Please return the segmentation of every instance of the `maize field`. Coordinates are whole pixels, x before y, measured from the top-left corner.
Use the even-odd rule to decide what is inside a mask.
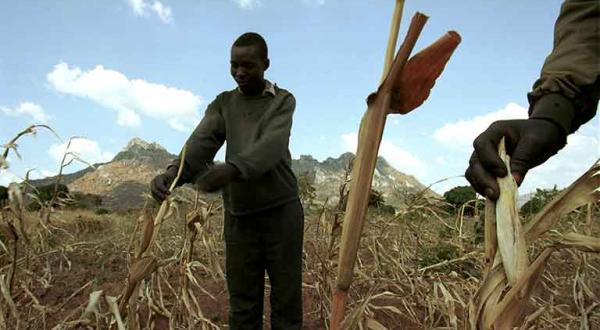
[[[481,200],[470,201],[457,209],[450,209],[442,199],[426,193],[406,194],[404,206],[394,214],[369,209],[356,264],[354,284],[351,288],[343,328],[352,329],[600,329],[600,257],[600,234],[597,173],[600,168],[598,162],[570,187],[566,189],[536,215],[520,218],[514,204],[515,186],[500,184],[507,199],[485,205],[485,231],[479,216]],[[0,211],[0,329],[226,329],[228,308],[224,270],[224,244],[222,234],[222,206],[219,201],[208,203],[200,199],[172,198],[158,209],[149,205],[141,210],[98,215],[89,210],[70,210],[59,207],[64,200],[58,197],[35,212],[27,211],[23,205],[27,182],[9,186],[9,199]],[[305,205],[306,218],[303,260],[304,325],[305,329],[327,329],[331,312],[331,293],[334,289],[344,207],[341,202]],[[8,143],[2,159],[12,150],[16,151],[16,140],[41,128],[32,126]],[[340,186],[338,200],[344,201],[349,185]],[[265,319],[270,318],[267,299]]]

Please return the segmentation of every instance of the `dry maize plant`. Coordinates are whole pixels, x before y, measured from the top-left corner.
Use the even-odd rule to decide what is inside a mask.
[[[558,223],[561,217],[582,206],[598,201],[600,194],[600,159],[583,175],[548,204],[524,227],[521,222],[516,204],[517,200],[517,186],[511,174],[499,179],[500,197],[495,203],[488,199],[485,206],[485,254],[486,266],[481,286],[470,304],[470,325],[472,329],[512,329],[518,326],[527,326],[545,311],[541,308],[528,316],[528,302],[537,283],[541,278],[550,256],[559,249],[570,248],[586,252],[600,252],[600,238],[574,233],[559,235],[558,241],[546,247],[535,258],[530,264],[527,245],[536,241]],[[580,325],[581,329],[589,329],[588,314],[597,306],[598,302],[584,308],[582,299],[576,300],[581,318]],[[510,172],[510,160],[502,140],[499,146],[499,154]],[[591,212],[588,212],[588,222],[591,222]],[[575,293],[576,298],[582,296]]]
[[[138,329],[167,327],[172,329],[184,323],[190,328],[207,329],[219,329],[220,327],[205,316],[198,300],[198,292],[216,302],[216,298],[201,286],[200,281],[197,277],[198,269],[205,270],[214,280],[224,280],[224,274],[218,257],[216,241],[210,216],[220,208],[213,203],[208,204],[201,200],[196,192],[196,198],[190,211],[185,217],[183,247],[171,258],[160,260],[156,252],[162,250],[158,238],[161,227],[165,220],[180,212],[178,204],[182,201],[170,197],[162,203],[155,217],[145,210],[137,224],[131,239],[134,240],[140,222],[143,222],[143,228],[138,245],[129,263],[129,272],[126,285],[120,297],[119,307],[113,309],[114,318],[113,328],[121,329],[121,325],[127,323],[127,329]],[[195,242],[201,240],[203,252],[209,256],[206,264],[193,260]],[[164,300],[163,284],[165,285],[178,303],[175,307],[178,311],[171,310]],[[173,287],[168,280],[170,271],[166,270],[167,266],[171,267],[179,277],[179,289]],[[180,170],[168,191],[172,191],[177,185],[183,166],[179,165]],[[185,158],[186,146],[183,147],[181,159]]]
[[[351,186],[348,198],[341,241],[336,287],[332,294],[333,306],[330,327],[335,330],[339,329],[344,319],[349,289],[353,280],[353,272],[366,215],[368,196],[373,178],[379,148],[388,114],[407,114],[419,107],[428,98],[436,80],[441,74],[454,51],[462,39],[456,31],[449,31],[432,44],[413,56],[410,56],[424,26],[428,19],[426,15],[418,12],[413,16],[405,38],[394,57],[401,15],[403,10],[404,1],[397,0],[391,26],[382,81],[376,92],[372,93],[367,99],[368,108],[362,118],[359,130],[356,157],[356,163],[353,168]]]
[[[9,184],[8,191],[8,203],[5,205],[0,205],[0,232],[7,242],[6,244],[0,240],[0,246],[4,252],[11,255],[11,260],[8,274],[0,274],[0,289],[4,304],[0,301],[0,329],[6,329],[8,324],[13,323],[17,329],[24,325],[21,320],[16,304],[13,298],[14,294],[16,280],[19,276],[19,261],[24,265],[24,272],[30,272],[31,250],[31,245],[32,241],[27,226],[25,207],[23,186],[14,182]],[[6,144],[2,146],[4,150],[0,156],[0,171],[6,171],[10,166],[7,159],[11,149],[20,160],[21,156],[19,153],[17,141],[22,137],[27,135],[31,135],[35,136],[39,128],[47,129],[56,135],[54,131],[48,126],[44,125],[32,125],[20,132]],[[29,283],[21,281],[20,286],[25,292],[29,292],[28,287]],[[20,260],[18,260],[21,242],[24,250],[25,257]],[[8,306],[7,313],[4,312],[2,306]],[[27,183],[29,174],[28,172],[24,182]],[[8,242],[13,243],[10,247]],[[12,254],[8,249],[12,249]]]

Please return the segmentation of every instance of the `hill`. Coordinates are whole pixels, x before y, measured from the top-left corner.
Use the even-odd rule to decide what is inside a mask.
[[[152,178],[163,171],[176,156],[170,153],[157,143],[150,143],[138,138],[133,138],[109,163],[95,164],[95,168],[89,168],[63,176],[62,182],[68,186],[70,191],[101,195],[104,207],[116,209],[140,208],[144,202],[144,194],[148,194],[148,186]],[[292,161],[292,167],[297,176],[305,175],[316,188],[317,199],[322,201],[329,197],[333,202],[338,194],[338,190],[344,179],[344,175],[349,163],[354,156],[352,153],[345,153],[336,158],[331,157],[321,162],[308,155],[304,155]],[[373,188],[381,192],[388,203],[394,206],[400,205],[402,193],[419,191],[426,188],[415,177],[402,173],[391,166],[382,156],[378,158],[373,184]],[[34,185],[41,185],[53,183],[56,178],[52,177],[34,181]],[[216,197],[213,193],[207,197]]]

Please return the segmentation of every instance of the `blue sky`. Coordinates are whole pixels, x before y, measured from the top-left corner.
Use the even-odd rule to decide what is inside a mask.
[[[90,162],[110,160],[133,136],[157,142],[173,153],[177,152],[204,111],[205,106],[220,92],[236,87],[228,71],[230,45],[239,34],[248,31],[260,32],[269,44],[271,63],[267,78],[294,93],[297,103],[290,148],[293,155],[310,154],[321,160],[355,149],[356,131],[366,107],[365,97],[376,89],[380,77],[394,0],[201,0],[13,1],[1,0],[0,59],[0,141],[5,142],[31,123],[47,123],[65,140],[72,136],[87,137],[74,143],[73,149]],[[393,115],[388,120],[381,152],[394,166],[428,184],[447,177],[462,175],[467,165],[472,139],[494,119],[526,117],[526,94],[537,77],[544,59],[551,49],[553,26],[561,4],[558,0],[504,1],[407,1],[400,36],[404,34],[411,16],[418,10],[430,16],[416,49],[424,47],[449,30],[457,30],[463,40],[425,104],[407,116]],[[538,187],[564,186],[573,181],[598,158],[598,118],[570,138],[569,146],[551,161],[530,173],[523,186],[525,192]],[[21,176],[34,167],[38,176],[56,173],[64,144],[45,131],[40,131],[36,138],[26,137],[18,143],[23,160],[10,156],[11,169],[0,173],[0,185]],[[466,182],[458,177],[433,186],[439,192]]]

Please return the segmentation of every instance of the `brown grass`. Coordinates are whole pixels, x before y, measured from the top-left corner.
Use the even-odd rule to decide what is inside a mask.
[[[346,328],[369,328],[378,329],[380,325],[390,329],[468,328],[468,302],[478,288],[484,259],[482,246],[473,243],[476,219],[444,219],[456,229],[452,230],[414,206],[415,212],[405,213],[399,218],[381,215],[372,209],[359,252],[356,284],[350,292]],[[55,213],[53,226],[47,229],[36,223],[36,214],[25,213],[27,225],[32,242],[30,247],[21,242],[16,265],[19,271],[11,295],[16,310],[6,297],[1,300],[4,321],[8,328],[17,325],[40,329],[89,327],[103,330],[115,319],[108,303],[112,296],[118,299],[127,282],[128,265],[133,255],[129,243],[137,223],[144,219],[136,213],[97,215],[87,211],[70,211]],[[227,294],[222,270],[224,258],[221,213],[217,211],[206,217],[195,216],[202,207],[195,209],[181,205],[179,218],[175,213],[165,222],[157,239],[157,270],[143,278],[137,297],[136,309],[123,316],[124,325],[130,324],[132,314],[140,328],[147,328],[149,324],[166,328],[225,328],[227,316]],[[551,257],[546,271],[541,278],[541,288],[530,300],[532,316],[527,328],[574,328],[585,322],[592,328],[600,326],[600,314],[596,308],[600,293],[599,260],[596,255],[562,250]],[[307,212],[304,266],[305,324],[308,329],[325,329],[331,308],[329,299],[334,280],[338,230],[333,229],[337,210],[316,207]],[[588,229],[585,221],[586,213],[580,210],[567,217],[560,227],[583,232]],[[5,282],[12,264],[12,245],[2,236],[8,250],[0,253],[0,273]],[[594,222],[591,232],[598,237],[600,229]],[[142,227],[138,225],[134,242],[141,236]],[[463,237],[457,235],[461,221]],[[89,307],[90,296],[96,301]]]
[[[219,204],[208,205],[197,199],[191,202],[174,202],[151,246],[152,253],[142,256],[140,242],[156,210],[151,209],[98,215],[90,211],[51,209],[53,222],[45,224],[38,213],[23,211],[14,200],[0,210],[0,329],[105,329],[110,327],[135,329],[217,329],[226,328],[228,308],[227,294],[223,271],[222,211]],[[429,195],[412,195],[395,216],[370,208],[358,253],[355,282],[350,291],[344,329],[469,329],[469,302],[480,286],[485,263],[483,244],[477,240],[478,219],[466,217],[462,211],[446,213],[444,204]],[[600,226],[597,221],[600,210],[598,204],[590,204],[561,217],[550,232],[530,246],[530,255],[539,255],[546,245],[557,244],[582,246],[581,250],[560,249],[550,256],[537,288],[528,300],[522,329],[600,329],[600,260],[597,255],[586,251],[596,251],[597,241],[574,234],[563,237],[559,232],[573,232],[595,237],[600,236]],[[306,329],[326,329],[331,311],[330,296],[334,285],[343,206],[306,205],[303,284],[304,290],[304,323]],[[134,283],[131,300],[124,301],[123,292],[128,283]],[[344,186],[340,188],[340,198],[347,192]],[[530,228],[530,220],[525,218],[525,227]],[[269,307],[267,302],[265,320],[268,320]],[[124,313],[119,312],[119,304],[125,306]]]

